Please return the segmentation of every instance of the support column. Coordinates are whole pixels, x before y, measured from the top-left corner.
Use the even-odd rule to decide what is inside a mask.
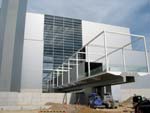
[[[70,61],[68,59],[68,84],[70,84]]]
[[[20,91],[21,84],[21,80],[22,62],[23,46],[24,36],[25,18],[26,12],[27,0],[3,0],[2,5],[0,16],[0,91]]]

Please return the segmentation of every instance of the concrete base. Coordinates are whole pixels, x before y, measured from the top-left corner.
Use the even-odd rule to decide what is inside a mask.
[[[15,92],[0,92],[0,106],[19,106],[17,107],[22,106],[42,106],[49,102],[56,103],[63,103],[65,99],[66,100],[68,104],[74,102],[74,99],[72,94],[70,93],[64,94],[66,93],[27,93],[23,92],[19,93]]]
[[[25,93],[29,93],[27,92],[32,93],[30,92],[35,93],[42,93],[42,89],[25,89],[21,88],[20,92]]]
[[[31,106],[0,106],[0,111],[5,110],[37,110],[46,109],[50,109],[51,106],[47,106],[45,105],[41,106],[37,106],[33,105],[35,106],[31,105],[33,106],[29,105]]]

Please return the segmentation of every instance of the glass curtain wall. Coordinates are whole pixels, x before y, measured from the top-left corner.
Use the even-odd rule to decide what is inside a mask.
[[[69,18],[59,17],[57,16],[45,15],[44,24],[44,52],[43,69],[44,69],[43,74],[44,77],[42,77],[46,80],[48,74],[50,74],[50,70],[58,68],[62,63],[66,60],[74,53],[79,49],[82,47],[82,31],[81,20]]]

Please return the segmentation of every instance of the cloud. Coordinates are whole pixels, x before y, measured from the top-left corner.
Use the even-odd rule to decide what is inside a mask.
[[[150,20],[149,22],[150,16],[150,0],[102,0],[28,0],[28,11],[34,12],[54,15],[68,17],[76,18],[91,21],[98,22],[115,25],[127,27],[131,28],[131,30],[133,33],[146,35],[145,36],[150,38]],[[3,0],[0,0],[0,4],[1,2]]]
[[[45,13],[53,15],[68,17],[76,18],[91,21],[98,22],[115,25],[127,27],[131,28],[131,32],[137,34],[141,34],[146,36],[149,41],[150,39],[150,20],[149,22],[150,16],[150,0],[135,0],[137,1],[131,0],[29,0],[28,9],[28,11],[43,13]],[[149,42],[148,45],[150,45]]]
[[[136,3],[135,1],[127,0],[121,0],[123,1],[117,0],[105,1],[103,0],[65,0],[29,0],[28,10],[31,11],[37,11],[43,13],[48,13],[48,14],[64,16],[70,17],[77,18],[94,21],[102,21],[119,22],[123,20],[123,19],[139,8],[144,4],[148,2],[148,0],[136,0]],[[113,18],[110,18],[111,17]]]

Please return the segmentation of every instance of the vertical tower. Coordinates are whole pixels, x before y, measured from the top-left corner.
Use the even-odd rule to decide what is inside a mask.
[[[20,91],[21,77],[22,59],[23,44],[24,36],[25,17],[26,12],[27,0],[3,0],[2,5],[0,16],[0,91]]]

